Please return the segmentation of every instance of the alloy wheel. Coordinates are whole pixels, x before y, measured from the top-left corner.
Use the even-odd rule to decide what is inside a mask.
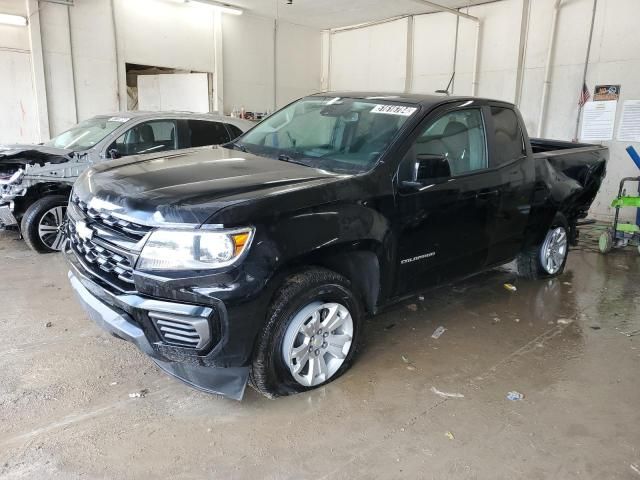
[[[325,382],[333,376],[344,362],[351,348],[354,330],[353,320],[349,311],[346,307],[338,303],[313,302],[302,309],[293,317],[286,331],[282,348],[283,359],[295,380],[302,385],[309,387],[313,387]]]
[[[64,245],[65,237],[62,228],[66,212],[66,206],[56,206],[46,211],[42,216],[38,224],[38,234],[40,239],[44,245],[55,251],[61,251]]]
[[[543,268],[548,274],[553,275],[559,272],[563,265],[568,251],[568,237],[565,228],[561,227],[557,227],[550,230],[547,235],[541,249],[540,256],[541,263]]]

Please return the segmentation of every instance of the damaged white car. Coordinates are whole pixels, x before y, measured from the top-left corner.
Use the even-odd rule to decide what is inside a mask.
[[[74,182],[83,171],[94,163],[126,156],[146,154],[228,143],[251,127],[252,123],[244,120],[209,114],[158,112],[128,112],[111,115],[99,116],[86,120],[42,145],[14,145],[0,146],[0,228],[18,230],[32,250],[44,253],[62,250],[64,238],[61,230],[70,193]]]

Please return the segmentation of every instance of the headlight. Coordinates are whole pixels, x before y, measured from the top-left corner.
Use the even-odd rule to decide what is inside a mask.
[[[157,230],[152,233],[144,246],[137,264],[137,269],[144,270],[194,270],[218,268],[230,265],[239,259],[249,246],[253,236],[253,228],[213,231],[201,230]]]

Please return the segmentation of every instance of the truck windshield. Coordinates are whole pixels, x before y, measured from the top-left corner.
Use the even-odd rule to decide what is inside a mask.
[[[268,156],[338,173],[360,173],[370,170],[398,133],[407,120],[417,111],[417,107],[398,103],[392,103],[385,99],[361,99],[313,96],[304,98],[286,107],[265,120],[236,141],[236,145],[252,153]]]
[[[124,123],[130,119],[122,117],[96,117],[82,122],[69,130],[64,132],[53,138],[44,145],[59,148],[70,149],[76,151],[86,150],[91,148]]]

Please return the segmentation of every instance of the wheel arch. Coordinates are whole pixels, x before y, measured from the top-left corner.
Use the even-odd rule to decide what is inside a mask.
[[[372,314],[376,312],[381,289],[380,256],[382,244],[373,240],[340,244],[324,248],[290,259],[280,266],[272,278],[271,282],[281,283],[287,277],[307,268],[319,267],[328,269],[347,278],[352,285],[355,293],[361,298],[366,311]]]
[[[72,189],[72,185],[63,183],[51,182],[40,182],[29,187],[25,195],[21,197],[17,197],[14,201],[15,205],[14,213],[19,220],[31,205],[36,201],[44,197],[51,195],[57,195],[70,196]]]

